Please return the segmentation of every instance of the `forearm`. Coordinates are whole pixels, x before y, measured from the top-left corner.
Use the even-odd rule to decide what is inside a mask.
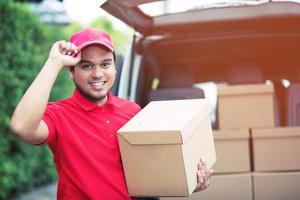
[[[60,63],[52,59],[48,59],[40,72],[34,81],[25,93],[16,108],[14,113],[12,117],[10,126],[12,131],[17,135],[24,137],[24,135],[32,133],[36,130],[42,118],[46,108],[49,98],[51,91],[57,76],[62,67]]]

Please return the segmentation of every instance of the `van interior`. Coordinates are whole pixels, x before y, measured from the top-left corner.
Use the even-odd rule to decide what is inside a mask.
[[[171,25],[167,34],[158,37],[150,36],[142,38],[137,45],[137,51],[142,57],[138,82],[138,88],[136,94],[136,102],[143,106],[152,100],[158,100],[190,98],[202,98],[208,95],[213,90],[213,86],[208,88],[204,86],[209,83],[213,85],[226,84],[231,85],[238,84],[261,83],[269,82],[273,84],[275,89],[275,97],[277,126],[300,125],[299,116],[299,97],[297,104],[295,99],[300,90],[295,89],[300,83],[300,32],[299,19],[290,18],[288,23],[284,23],[285,16],[278,16],[278,17],[228,21],[226,22],[222,21],[213,23],[193,24],[186,25],[176,32]],[[192,92],[192,90],[199,90],[199,92]],[[298,116],[298,118],[292,117],[291,115]],[[215,128],[217,128],[217,123],[215,123]]]

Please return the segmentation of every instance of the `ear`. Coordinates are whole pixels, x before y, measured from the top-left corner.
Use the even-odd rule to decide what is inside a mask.
[[[68,72],[69,76],[73,81],[74,77],[75,66],[71,66],[70,68],[69,66]]]

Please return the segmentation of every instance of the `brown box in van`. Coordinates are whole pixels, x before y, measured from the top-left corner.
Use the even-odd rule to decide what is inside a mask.
[[[230,130],[219,130],[213,131],[215,141],[216,153],[218,159],[214,166],[214,173],[229,173],[246,172],[250,172],[251,168],[250,167],[250,156],[249,137],[250,139],[249,133],[249,129],[234,129]]]
[[[253,144],[254,168],[255,171],[279,171],[300,170],[300,155],[299,157],[300,149],[300,127],[280,127],[276,128],[270,128],[252,129]]]
[[[219,129],[246,128],[274,127],[275,125],[274,113],[273,96],[273,86],[264,84],[242,84],[244,85],[222,86],[218,87],[218,113]]]
[[[254,200],[299,200],[300,198],[300,171],[296,172],[288,172],[266,173],[253,173],[254,196]]]
[[[196,187],[197,181],[197,163],[200,158],[206,163],[208,167],[212,167],[216,159],[214,143],[209,115],[211,108],[210,103],[205,99],[195,99],[191,100],[155,101],[150,103],[145,107],[133,118],[118,131],[118,136],[124,170],[130,196],[188,196],[193,192]]]
[[[250,173],[247,173],[243,174],[235,174],[217,175],[213,175],[210,179],[210,186],[206,189],[202,191],[195,193],[193,193],[190,197],[180,198],[168,197],[170,198],[160,198],[160,200],[252,200],[252,184],[251,175]]]

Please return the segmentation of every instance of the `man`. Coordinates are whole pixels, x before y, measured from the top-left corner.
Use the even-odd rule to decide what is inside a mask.
[[[116,200],[121,199],[130,199],[127,189],[117,139],[117,130],[133,117],[140,109],[139,105],[114,96],[110,92],[116,77],[115,60],[115,54],[111,39],[107,33],[97,29],[87,28],[80,32],[73,34],[69,42],[59,41],[52,46],[48,59],[32,84],[21,99],[12,117],[10,126],[12,131],[21,141],[36,145],[47,143],[52,152],[58,175],[57,199],[61,200],[108,199]],[[63,67],[67,67],[76,87],[71,98],[52,103],[48,103],[49,96],[57,75]],[[208,178],[213,172],[205,167],[204,163],[198,162],[198,184],[195,192],[208,187]]]

